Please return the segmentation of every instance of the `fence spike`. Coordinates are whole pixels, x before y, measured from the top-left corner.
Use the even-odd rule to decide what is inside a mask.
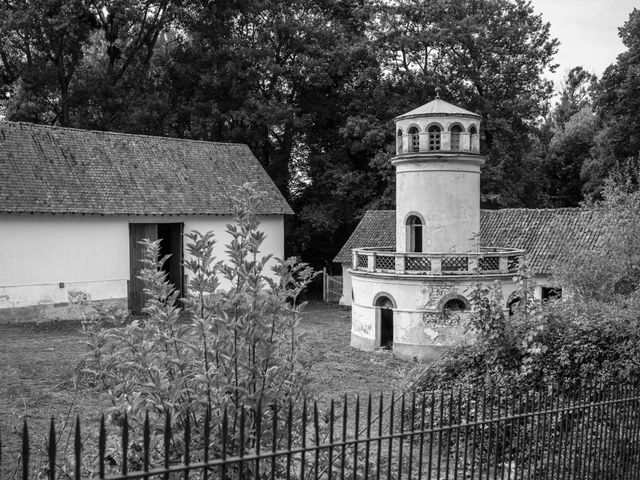
[[[23,480],[28,480],[29,470],[29,439],[27,422],[26,417],[23,420],[22,445],[22,476]]]
[[[275,452],[277,451],[278,443],[277,435],[278,431],[278,407],[277,402],[274,401],[273,406],[272,431],[272,452],[273,454],[271,458],[271,479],[275,480],[276,476],[276,457]]]
[[[168,408],[165,413],[165,422],[163,436],[164,458],[163,458],[165,474],[164,472],[164,480],[169,480],[170,475],[168,471],[170,463],[170,448],[172,437],[172,431],[171,412]]]
[[[332,480],[332,474],[333,470],[332,466],[333,462],[333,452],[334,430],[334,414],[335,416],[334,407],[334,401],[332,398],[330,402],[329,417],[329,441],[328,464],[328,480]]]
[[[343,444],[341,450],[341,459],[340,480],[344,480],[345,473],[346,451],[346,444],[345,444],[347,436],[346,434],[348,419],[348,397],[346,392],[343,397],[342,420],[342,435],[341,439]],[[366,473],[365,476],[366,479]]]
[[[314,401],[313,410],[314,434],[314,442],[316,447],[320,445],[319,427],[318,410],[317,405],[317,401]],[[319,460],[320,448],[315,448],[315,456],[314,469],[315,479],[318,480],[319,478]]]
[[[56,456],[56,438],[54,418],[53,415],[50,420],[50,424],[48,440],[47,448],[49,460],[49,467],[48,476],[50,480],[55,480]]]
[[[403,454],[404,436],[403,435],[404,429],[405,407],[405,394],[403,391],[401,398],[401,409],[400,428],[400,432],[398,454],[398,478],[400,479],[402,478]]]
[[[129,433],[129,429],[128,416],[126,411],[124,415],[122,430],[122,474],[126,476],[128,469],[128,451]]]
[[[203,457],[205,465],[203,469],[203,480],[208,480],[209,467],[207,465],[209,461],[210,434],[211,416],[211,403],[209,402],[206,409],[205,414],[204,425],[203,440],[204,444],[203,447]]]
[[[301,442],[302,448],[301,457],[300,478],[305,480],[306,460],[306,450],[307,412],[307,399],[305,395],[303,398],[303,405],[301,415],[302,415],[301,422]]]
[[[359,394],[356,395],[355,410],[355,434],[353,448],[353,480],[357,480],[358,453],[359,437],[359,433],[360,426],[359,422],[360,418],[360,398]]]
[[[460,429],[458,428],[452,431],[452,433],[455,433],[455,456],[453,464],[454,465],[453,474],[453,480],[457,480],[458,478],[457,472],[458,472],[459,453],[460,447]],[[462,401],[462,387],[458,387],[457,398],[457,404],[456,425],[462,426],[462,413],[461,409]]]
[[[103,413],[101,416],[99,431],[99,451],[98,455],[99,457],[99,478],[104,480],[105,474],[105,466],[106,444],[106,440],[105,417]]]
[[[372,413],[372,395],[370,390],[369,392],[367,402],[367,411],[366,416],[367,420],[366,433],[367,441],[365,445],[365,459],[366,457],[365,466],[365,473],[363,478],[368,479],[369,477],[369,473],[371,442],[371,435]]]
[[[395,392],[392,391],[391,395],[389,411],[389,432],[390,436],[388,442],[388,448],[387,471],[387,479],[391,480],[391,476],[393,444],[394,424],[394,416],[395,396]]]
[[[145,472],[149,472],[149,460],[150,438],[150,434],[149,415],[148,410],[145,410],[145,414],[143,428],[143,468]]]
[[[262,435],[262,412],[261,401],[259,400],[256,407],[255,416],[256,433],[255,442],[255,448],[256,454],[255,467],[254,478],[260,478],[260,458]]]
[[[291,479],[290,478],[291,470],[291,460],[292,456],[291,452],[292,446],[293,415],[293,405],[291,399],[289,399],[287,417],[287,447],[286,472],[286,476],[287,480]]]
[[[384,408],[384,397],[382,391],[379,398],[378,413],[378,434],[376,462],[376,480],[379,480],[381,475],[381,462],[382,440],[381,441],[382,434],[382,423]]]
[[[422,480],[423,461],[425,428],[426,404],[426,394],[423,390],[421,397],[421,409],[420,432],[420,442],[419,446],[418,467],[418,480]]]
[[[448,428],[447,433],[446,452],[445,475],[445,480],[449,480],[450,458],[450,454],[451,438],[452,430]],[[452,386],[449,392],[449,399],[447,411],[448,411],[448,425],[452,425],[452,415],[453,405],[454,389]]]
[[[75,474],[75,480],[81,480],[81,463],[82,465],[81,456],[82,444],[81,440],[81,436],[80,417],[76,415],[75,429],[74,440]]]

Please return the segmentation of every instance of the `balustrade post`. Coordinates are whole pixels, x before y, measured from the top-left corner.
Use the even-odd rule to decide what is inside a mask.
[[[435,275],[440,275],[441,273],[442,259],[440,256],[433,256],[430,258],[431,262],[431,273]]]
[[[358,259],[358,254],[356,250],[352,250],[352,268],[355,270],[357,270],[358,266],[357,257]]]
[[[396,252],[394,256],[395,258],[395,270],[397,274],[404,274],[406,269],[406,255],[402,253],[398,253]]]
[[[471,274],[472,273],[476,272],[479,268],[479,258],[478,254],[474,254],[469,256],[468,261],[468,270]]]
[[[503,255],[502,254],[499,258],[499,267],[500,273],[508,273],[508,257]]]
[[[376,271],[375,270],[375,252],[367,252],[367,271],[372,272]]]

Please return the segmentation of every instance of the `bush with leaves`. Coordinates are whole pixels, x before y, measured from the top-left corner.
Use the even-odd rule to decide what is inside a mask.
[[[264,272],[272,256],[260,256],[260,248],[265,236],[258,228],[259,223],[255,213],[261,198],[248,184],[236,202],[234,213],[235,223],[226,227],[232,241],[226,246],[227,262],[213,257],[214,239],[212,233],[186,233],[188,255],[184,265],[189,274],[187,298],[181,299],[162,268],[168,257],[159,258],[160,248],[159,241],[144,241],[145,255],[140,273],[148,298],[144,311],[146,316],[129,320],[125,314],[109,311],[100,312],[85,326],[91,352],[90,370],[109,391],[113,405],[109,419],[119,426],[126,420],[132,430],[132,457],[128,461],[134,466],[142,444],[142,426],[147,414],[152,432],[152,452],[161,455],[161,439],[169,417],[171,434],[171,454],[177,458],[184,453],[183,434],[190,424],[192,444],[202,446],[205,418],[209,417],[214,427],[209,434],[210,453],[219,455],[223,436],[222,418],[224,411],[232,421],[227,427],[226,454],[237,453],[239,426],[232,420],[244,417],[246,432],[254,431],[256,409],[268,407],[263,420],[263,439],[268,440],[270,428],[269,412],[295,403],[304,392],[307,370],[300,360],[300,332],[297,325],[303,304],[298,304],[298,296],[315,276],[312,269],[294,259],[276,260],[272,277]],[[252,448],[251,436],[245,436],[246,446]],[[191,456],[197,458],[203,453],[192,449]]]
[[[417,389],[422,391],[461,386],[483,387],[491,386],[508,390],[517,386],[541,391],[558,384],[566,388],[587,382],[607,384],[630,381],[640,377],[640,318],[637,313],[640,309],[640,294],[636,292],[616,302],[603,303],[595,299],[588,300],[574,296],[568,298],[541,303],[532,297],[535,284],[525,266],[515,279],[520,285],[518,295],[524,299],[516,308],[513,316],[506,316],[501,304],[500,285],[487,286],[477,284],[469,296],[475,309],[471,316],[470,324],[476,333],[475,342],[458,345],[447,351],[437,363],[419,369],[414,378]]]

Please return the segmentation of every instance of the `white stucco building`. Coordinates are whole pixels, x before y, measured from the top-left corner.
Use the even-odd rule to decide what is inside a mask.
[[[188,280],[181,264],[186,252],[182,233],[194,230],[216,232],[216,256],[222,260],[228,239],[224,231],[231,218],[234,197],[243,183],[254,182],[266,196],[260,212],[261,229],[266,235],[262,253],[284,257],[284,215],[293,213],[285,200],[247,146],[169,138],[91,131],[0,121],[0,287],[0,322],[78,318],[95,303],[115,303],[139,313],[145,301],[141,283],[136,277],[142,252],[138,240],[163,238],[163,254],[173,254],[165,267],[172,282],[184,293]]]
[[[468,296],[470,288],[477,283],[489,284],[499,281],[502,287],[505,311],[517,300],[513,277],[529,246],[533,249],[530,263],[535,271],[545,271],[537,279],[542,284],[537,293],[540,298],[554,294],[551,286],[544,286],[553,257],[560,249],[557,242],[552,245],[547,241],[565,230],[571,218],[583,224],[590,222],[591,213],[579,209],[535,210],[512,209],[492,212],[480,210],[480,171],[484,161],[480,151],[481,116],[437,99],[396,118],[396,154],[391,161],[396,170],[396,211],[368,211],[335,260],[343,265],[343,295],[340,304],[352,306],[351,345],[368,351],[383,346],[392,346],[394,353],[402,358],[421,360],[439,356],[442,350],[464,336],[464,327],[459,320],[470,307]],[[592,235],[582,243],[595,241]]]

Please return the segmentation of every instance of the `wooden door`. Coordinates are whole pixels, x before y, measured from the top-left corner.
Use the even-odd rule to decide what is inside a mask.
[[[129,224],[130,250],[130,276],[128,293],[129,299],[129,308],[133,314],[141,314],[147,298],[143,291],[144,286],[142,281],[138,277],[142,265],[140,261],[144,258],[144,248],[139,242],[144,239],[155,240],[158,238],[158,225],[154,223],[149,223],[133,224]]]

